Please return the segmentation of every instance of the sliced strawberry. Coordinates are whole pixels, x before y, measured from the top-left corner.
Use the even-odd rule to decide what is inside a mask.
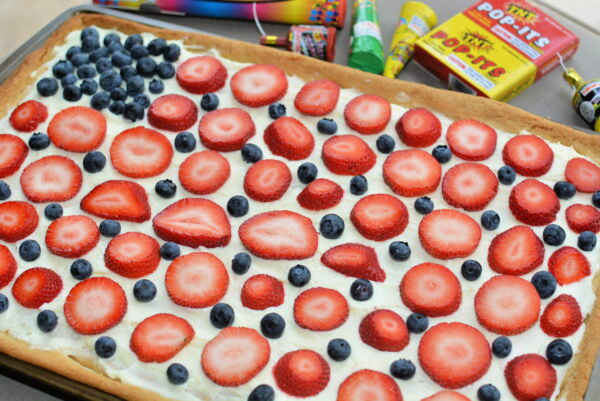
[[[110,148],[110,155],[111,161],[115,169],[120,173],[128,177],[135,178],[143,178],[156,176],[164,172],[170,165],[173,155],[173,150],[170,142],[165,136],[156,131],[142,127],[135,127],[123,131],[116,136],[113,141]]]
[[[175,94],[169,94],[158,97],[153,101],[148,110],[148,122],[155,128],[171,131],[183,131],[192,127],[198,118],[198,109],[194,102],[187,97]]]
[[[238,234],[244,247],[256,256],[266,259],[279,260],[285,260],[306,259],[311,257],[316,253],[318,245],[318,235],[310,219],[294,212],[284,210],[280,211],[272,211],[259,214],[245,221],[239,228]]]
[[[547,185],[535,179],[527,179],[513,187],[509,199],[509,207],[516,219],[526,224],[537,226],[549,224],[556,219],[556,215],[560,209],[560,202],[554,190]]]
[[[586,193],[592,193],[600,190],[600,167],[585,159],[577,157],[572,159],[567,163],[564,174],[567,181],[568,181],[574,185],[578,191]]]
[[[326,167],[333,173],[343,175],[359,175],[367,172],[376,164],[376,155],[366,142],[360,138],[354,135],[337,135],[330,138],[323,144],[321,157]]]
[[[277,386],[285,393],[297,397],[311,397],[316,395],[325,389],[330,379],[330,367],[323,357],[314,351],[306,349],[301,349],[284,354],[275,365],[273,369],[273,373]]]
[[[109,180],[93,188],[80,202],[80,208],[84,211],[95,216],[107,219],[130,221],[139,223],[150,219],[151,213],[148,197],[143,187],[135,182],[122,180]]]
[[[513,396],[520,401],[535,401],[541,398],[550,398],[553,393],[556,386],[557,378],[556,371],[546,358],[536,354],[524,354],[515,358],[508,363],[504,371],[507,384]]]
[[[471,401],[469,398],[458,392],[450,390],[443,390],[421,400],[422,401]]]
[[[550,257],[548,261],[548,268],[559,284],[564,285],[580,281],[591,274],[591,265],[587,258],[576,248],[569,246],[565,246],[555,251]]]
[[[491,363],[491,349],[486,339],[477,328],[461,323],[456,322],[452,323],[440,323],[432,327],[422,335],[418,350],[419,361],[422,368],[432,380],[445,388],[452,389],[463,387],[476,381],[486,373]]]
[[[36,209],[29,203],[21,201],[7,201],[0,204],[0,239],[10,243],[18,241],[25,238],[35,231],[39,220]]]
[[[461,285],[454,273],[447,268],[441,265],[433,263],[423,263],[413,267],[407,271],[402,280],[399,288],[402,301],[412,311],[433,317],[450,315],[458,309],[461,303],[462,295]]]
[[[361,235],[368,239],[378,241],[383,241],[394,237],[401,234],[405,229],[408,223],[408,210],[402,201],[392,195],[384,194],[373,194],[362,198],[356,203],[351,212],[350,217],[352,222]]]
[[[531,228],[526,226],[515,226],[499,234],[491,241],[488,252],[488,263],[491,269],[501,274],[514,275],[522,275],[531,272],[543,263],[545,250],[544,245]]]
[[[385,281],[386,275],[384,270],[380,266],[374,249],[365,245],[353,243],[349,243],[336,246],[330,249],[323,254],[320,261],[326,266],[344,275],[379,282]]]
[[[18,276],[13,285],[12,290],[12,295],[19,304],[26,308],[31,308],[36,309],[44,304],[52,301],[60,292],[63,285],[60,276],[52,270],[40,267],[37,267],[26,270]]]
[[[65,109],[54,115],[48,126],[48,135],[55,146],[68,151],[77,152],[88,152],[98,148],[103,142],[106,135],[107,125],[106,120],[102,113],[90,107],[74,106]]]
[[[22,132],[33,132],[38,126],[38,125],[46,120],[48,116],[48,112],[45,105],[35,100],[29,100],[16,107],[11,114],[9,120],[12,127],[16,130]]]
[[[0,178],[4,178],[10,176],[18,170],[28,155],[29,149],[28,147],[22,139],[16,136],[9,134],[0,134]]]
[[[16,273],[17,267],[16,261],[12,255],[9,249],[5,246],[0,244],[0,288],[4,287],[11,282],[14,277]]]
[[[497,133],[492,127],[482,122],[475,120],[460,120],[452,123],[448,128],[446,134],[446,139],[453,154],[464,160],[473,161],[479,161],[487,159],[492,155],[496,147],[497,139]]]
[[[549,171],[554,159],[554,155],[552,150],[544,140],[534,135],[518,135],[513,137],[505,144],[502,155],[504,163],[514,168],[516,172],[522,175],[532,177],[537,177],[542,175]]]
[[[300,90],[296,96],[294,103],[295,107],[300,113],[313,116],[323,116],[332,112],[335,108],[339,99],[340,89],[338,84],[329,80],[319,80],[306,83]]]
[[[362,319],[359,328],[359,333],[362,341],[366,344],[380,351],[399,352],[409,344],[409,334],[408,329],[403,319],[396,313],[388,309],[379,309],[370,313]]]
[[[554,337],[567,337],[575,333],[583,323],[583,317],[578,302],[573,296],[565,294],[561,294],[550,302],[546,307],[540,319],[540,325],[543,331],[548,335]]]
[[[180,351],[193,339],[195,332],[192,326],[184,319],[174,315],[166,313],[160,313],[151,316],[145,319],[136,326],[131,336],[130,343],[130,348],[136,355],[140,361],[145,363],[154,362],[162,363],[167,361],[176,355]]]
[[[455,210],[447,209],[440,209],[432,212],[425,216],[421,221],[419,225],[419,237],[422,247],[431,255],[440,259],[449,259],[466,257],[473,253],[477,247],[481,238],[481,229],[478,223],[466,214]]]
[[[153,272],[157,268],[160,261],[159,244],[155,239],[145,234],[137,232],[128,232],[115,236],[109,243],[105,251],[104,260],[107,268],[116,273],[124,277],[131,278],[137,278],[145,276]]]
[[[202,351],[201,360],[202,369],[209,379],[222,386],[235,387],[246,383],[256,376],[268,363],[270,356],[270,343],[254,329],[243,327],[227,327],[220,331],[218,335],[208,342]]]
[[[221,62],[217,58],[210,56],[198,56],[189,58],[178,66],[176,74],[177,81],[182,88],[189,92],[197,94],[203,94],[217,91],[224,86],[227,76],[227,71]]]
[[[286,93],[288,86],[288,82],[285,73],[279,68],[269,64],[255,64],[243,68],[234,74],[230,82],[231,89],[236,100],[245,105],[251,107],[259,107],[268,105],[282,98]]]
[[[201,195],[209,194],[215,192],[225,184],[230,175],[230,165],[227,159],[217,152],[212,150],[206,150],[189,155],[179,168],[179,179],[183,187],[188,191],[194,194]]]
[[[249,197],[260,202],[270,202],[280,199],[286,192],[292,180],[292,176],[290,171],[286,164],[281,161],[272,159],[266,159],[253,164],[247,171],[244,180],[244,190]]]
[[[202,246],[210,248],[226,246],[231,238],[231,227],[228,219],[223,209],[215,203],[207,199],[195,198],[184,198],[172,204],[156,215],[153,219],[153,227],[156,235],[166,241],[173,241],[183,245],[195,248]]]
[[[479,322],[490,331],[504,335],[513,335],[521,333],[533,326],[539,317],[541,300],[535,288],[530,282],[518,277],[501,275],[492,277],[481,286],[475,297],[475,311]]]
[[[241,291],[241,301],[243,306],[255,310],[263,310],[272,307],[280,306],[284,301],[284,290],[283,283],[274,277],[266,274],[259,274],[249,278],[244,284]]]
[[[52,222],[48,227],[45,237],[45,242],[49,251],[53,254],[67,258],[77,258],[86,254],[96,246],[100,238],[100,234],[97,225],[91,218],[80,215],[74,215],[60,217]]]
[[[347,104],[344,111],[344,117],[347,125],[352,129],[364,135],[376,134],[384,130],[388,123],[391,117],[391,107],[389,102],[384,98],[376,95],[364,94],[356,97]]]
[[[265,142],[273,154],[284,157],[289,160],[299,160],[307,158],[312,152],[314,148],[314,138],[312,134],[302,122],[292,117],[283,116],[277,119],[268,126],[265,130],[263,138]]]
[[[383,177],[386,184],[398,195],[411,197],[424,195],[433,192],[437,187],[441,179],[441,165],[433,156],[428,153],[418,149],[395,151],[388,156],[383,165]]]
[[[310,210],[324,210],[336,206],[342,199],[344,192],[341,186],[331,180],[325,179],[316,179],[307,185],[300,193],[297,197],[298,204],[303,207]]]
[[[401,141],[408,146],[413,147],[426,147],[431,145],[437,141],[441,134],[441,124],[439,119],[432,113],[428,110],[423,108],[413,108],[405,112],[395,125],[395,129]]]
[[[565,214],[567,223],[572,230],[578,233],[585,231],[591,231],[597,234],[600,230],[600,210],[590,205],[577,204],[573,204],[566,209]]]
[[[476,211],[484,209],[489,203],[496,196],[498,188],[498,179],[495,173],[483,164],[466,162],[458,164],[452,167],[446,172],[442,181],[442,194],[447,203],[455,207],[462,208],[468,211]]]
[[[380,401],[404,401],[400,389],[394,380],[389,376],[383,373],[376,371],[367,369],[363,369],[355,372],[346,378],[340,385],[338,390],[337,401],[363,401],[367,400]]]
[[[62,202],[73,198],[80,190],[82,183],[82,174],[80,168],[70,159],[66,157],[57,155],[50,155],[37,160],[28,165],[23,171],[20,178],[21,187],[26,197],[33,202]]]
[[[349,315],[349,309],[347,301],[342,294],[335,290],[321,287],[316,287],[304,291],[298,296],[294,302],[294,318],[296,322],[300,327],[313,331],[329,331],[340,327],[347,319]]]
[[[255,125],[250,115],[244,110],[237,108],[224,108],[211,111],[205,114],[201,119],[198,128],[200,139],[203,145],[209,149],[222,152],[228,152],[242,149],[248,140],[254,135],[256,130]]]

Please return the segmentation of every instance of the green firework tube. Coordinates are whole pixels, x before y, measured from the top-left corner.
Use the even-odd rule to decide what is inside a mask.
[[[348,61],[348,66],[376,74],[380,74],[383,71],[385,60],[378,15],[376,4],[376,0],[354,0],[353,5],[353,23],[350,53]]]

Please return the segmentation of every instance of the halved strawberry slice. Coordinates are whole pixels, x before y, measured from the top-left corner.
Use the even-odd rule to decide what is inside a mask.
[[[45,121],[48,116],[48,112],[45,105],[35,100],[29,100],[16,107],[11,114],[9,120],[12,127],[16,130],[22,132],[32,132],[37,128],[39,124]]]
[[[48,126],[48,135],[55,146],[68,151],[77,152],[88,152],[98,148],[104,141],[106,134],[107,125],[106,120],[102,113],[90,107],[78,106],[74,106],[65,109],[54,115]]]
[[[80,168],[70,159],[63,156],[55,155],[50,155],[37,160],[28,165],[23,171],[20,178],[21,187],[26,197],[33,202],[62,202],[73,198],[80,190],[82,183],[82,174]]]
[[[307,185],[300,193],[297,197],[298,204],[303,207],[310,210],[324,210],[336,206],[342,199],[344,192],[341,186],[331,180],[325,179],[316,179]]]
[[[182,88],[189,92],[197,94],[203,94],[211,92],[216,92],[224,86],[227,76],[227,71],[221,62],[217,58],[210,56],[199,56],[189,58],[178,66],[176,74],[177,81]]]
[[[31,308],[36,309],[44,304],[52,301],[60,292],[63,285],[60,276],[52,270],[40,267],[37,267],[26,270],[18,276],[13,285],[12,290],[12,295],[19,304],[26,308]]]
[[[379,309],[370,313],[363,318],[359,327],[359,333],[362,341],[366,344],[380,351],[399,352],[409,344],[410,339],[408,329],[403,319],[396,313],[388,309]]]
[[[556,215],[560,209],[560,202],[554,190],[547,185],[535,179],[529,179],[525,180],[513,187],[509,199],[509,207],[516,219],[526,224],[535,226],[546,225],[550,223],[556,219]]]
[[[395,129],[401,141],[408,146],[413,147],[426,147],[431,145],[437,141],[441,134],[441,124],[438,118],[428,110],[423,108],[413,108],[405,112],[395,125]]]
[[[383,174],[384,182],[398,195],[410,197],[421,196],[433,192],[437,187],[441,178],[441,166],[437,160],[430,154],[418,149],[411,149],[409,150],[402,150],[394,152],[388,156],[383,165]]]
[[[591,231],[597,234],[600,230],[600,210],[590,205],[577,204],[573,204],[566,209],[565,214],[567,223],[572,230],[578,233],[585,231]]]
[[[567,181],[568,181],[574,185],[578,191],[586,193],[592,193],[600,190],[600,167],[585,159],[577,157],[572,159],[567,163],[564,174]]]
[[[374,249],[365,245],[353,243],[349,243],[336,246],[330,249],[323,254],[320,261],[326,266],[344,275],[379,282],[385,281],[386,277],[386,273],[380,266]]]
[[[300,113],[313,116],[323,116],[328,114],[334,110],[338,101],[340,92],[340,88],[338,84],[329,80],[318,80],[306,83],[299,91],[295,98],[294,104],[296,108]]]
[[[49,251],[53,254],[67,258],[77,258],[86,254],[96,246],[100,238],[98,227],[94,221],[88,217],[80,215],[73,215],[71,216],[62,216],[52,222],[48,227],[45,237],[45,242]]]
[[[504,335],[513,335],[521,333],[533,326],[539,317],[541,300],[535,288],[530,282],[518,277],[501,275],[492,277],[481,286],[475,297],[475,311],[479,322],[490,331]]]
[[[337,135],[330,138],[323,144],[321,157],[326,167],[333,173],[343,175],[359,175],[367,172],[376,164],[376,155],[366,142],[360,138],[354,135]]]
[[[515,226],[499,234],[491,241],[488,252],[488,263],[491,269],[501,274],[514,275],[522,275],[531,272],[543,263],[545,250],[544,245],[531,228],[526,226]]]
[[[481,229],[478,223],[466,214],[455,210],[447,209],[440,209],[432,212],[425,216],[421,221],[419,225],[419,237],[422,247],[431,255],[440,259],[449,259],[466,257],[473,253],[477,247],[481,238]]]
[[[468,211],[476,211],[484,209],[489,203],[496,196],[498,188],[498,179],[495,173],[483,164],[466,162],[458,164],[452,167],[446,172],[442,181],[442,194],[447,203],[455,207],[462,208]]]
[[[471,401],[469,398],[458,392],[450,390],[443,390],[421,400],[422,401]]]
[[[283,116],[277,119],[268,126],[265,130],[263,138],[265,142],[273,154],[284,157],[289,160],[299,160],[307,158],[312,152],[314,148],[314,138],[312,134],[302,122],[292,117]]]
[[[247,171],[244,180],[244,190],[249,197],[260,202],[270,202],[280,199],[286,192],[292,180],[292,176],[290,171],[286,164],[281,161],[272,159],[266,159],[253,164]]]
[[[557,376],[555,368],[549,363],[547,359],[537,354],[525,354],[512,359],[507,365],[504,371],[507,384],[512,394],[516,399],[524,401],[535,401],[541,398],[550,398],[556,388]]]
[[[344,117],[347,125],[352,129],[364,135],[376,134],[384,130],[388,123],[391,117],[391,107],[389,102],[384,98],[376,95],[364,94],[356,97],[347,104],[344,111]]]
[[[413,267],[407,271],[402,280],[399,287],[401,298],[404,304],[412,311],[433,317],[450,315],[458,309],[461,303],[462,297],[462,292],[460,283],[454,273],[447,268],[441,265],[433,263],[423,263]]]
[[[475,161],[479,161],[487,159],[492,155],[496,147],[497,139],[497,133],[492,127],[482,122],[475,120],[460,120],[452,123],[448,128],[446,134],[446,139],[453,154],[464,160]]]
[[[351,212],[350,217],[352,222],[361,235],[368,239],[378,241],[383,241],[394,237],[401,234],[405,229],[408,223],[408,210],[402,201],[392,195],[384,194],[373,194],[362,198],[355,204]]]
[[[4,287],[11,282],[14,277],[16,273],[17,267],[16,261],[12,255],[9,249],[5,246],[0,244],[0,288]]]
[[[578,302],[573,296],[566,294],[561,294],[550,302],[546,307],[540,319],[540,326],[547,335],[554,337],[567,337],[575,333],[583,323],[583,317]]]
[[[554,157],[553,151],[543,139],[533,135],[518,135],[513,137],[505,144],[502,155],[504,163],[514,168],[516,172],[522,175],[532,177],[538,177],[548,172],[552,165]]]
[[[151,316],[145,319],[136,326],[131,336],[130,343],[130,348],[136,355],[140,361],[145,363],[154,362],[160,363],[168,361],[183,349],[193,338],[195,334],[193,327],[184,319],[174,315],[166,313],[160,313]]]
[[[201,119],[198,128],[200,139],[203,145],[209,149],[221,152],[228,152],[242,149],[248,140],[254,135],[256,130],[255,125],[250,115],[244,110],[237,108],[224,108],[211,111],[205,114]]]
[[[160,261],[159,244],[153,237],[137,232],[129,232],[118,235],[111,239],[105,251],[104,260],[107,268],[112,271],[124,277],[131,278],[137,278],[145,276],[153,272],[157,268]]]
[[[256,376],[268,363],[270,356],[270,343],[254,329],[243,327],[227,327],[205,345],[201,357],[201,367],[210,380],[222,386],[229,387],[235,387],[246,383]]]
[[[25,238],[35,231],[39,220],[36,209],[29,203],[21,201],[7,201],[0,204],[0,239],[10,243],[18,241]]]
[[[580,281],[581,280],[591,274],[591,267],[590,263],[583,253],[571,246],[565,246],[555,251],[550,257],[548,261],[548,268],[560,285],[564,285]]]
[[[205,150],[193,154],[187,157],[183,163],[179,166],[179,179],[183,187],[188,191],[194,194],[201,195],[209,194],[215,192],[225,184],[230,175],[230,165],[227,159],[217,152],[212,150]]]
[[[278,387],[285,393],[297,397],[311,397],[316,395],[325,389],[330,379],[330,367],[323,357],[314,351],[306,349],[301,349],[284,354],[275,365],[273,369],[273,376]]]
[[[288,86],[288,82],[285,73],[279,68],[269,64],[255,64],[243,68],[234,74],[230,82],[231,89],[236,100],[245,105],[252,107],[259,107],[268,105],[282,98],[286,93]]]
[[[135,127],[123,131],[116,136],[113,141],[110,148],[110,155],[111,161],[115,169],[122,174],[128,177],[135,178],[141,178],[152,177],[162,173],[169,167],[173,156],[173,150],[170,142],[165,136],[156,131],[142,127]]]
[[[195,198],[184,198],[172,204],[156,215],[153,219],[153,227],[157,236],[167,241],[173,241],[183,245],[195,248],[202,246],[210,248],[226,246],[231,238],[231,227],[228,219],[223,209],[215,203],[207,199]]]
[[[402,401],[403,399],[400,389],[396,382],[389,376],[383,373],[377,371],[366,369],[362,369],[353,373],[344,380],[340,385],[338,391],[337,401],[364,401],[374,397],[372,401]]]
[[[284,290],[283,283],[274,277],[266,274],[259,274],[249,278],[244,284],[241,291],[241,301],[243,306],[255,310],[263,310],[272,307],[280,306],[284,301]]]
[[[9,134],[0,134],[0,178],[4,178],[10,176],[18,170],[28,155],[29,149],[28,147],[22,139],[16,136]]]
[[[64,308],[65,319],[71,328],[80,334],[87,335],[98,334],[106,331],[115,326],[121,321],[125,314],[127,309],[127,299],[123,290],[119,284],[112,280],[106,277],[93,277],[80,282],[71,289],[65,301]]]
[[[143,187],[135,182],[122,180],[109,180],[93,188],[80,202],[80,208],[84,211],[95,216],[107,219],[130,221],[139,223],[150,219],[151,213],[148,197]]]
[[[148,110],[148,122],[155,128],[178,132],[188,129],[198,120],[198,109],[194,102],[185,96],[174,94],[169,94],[158,97],[153,101]]]
[[[349,315],[349,309],[348,304],[344,296],[336,290],[320,287],[316,287],[304,291],[295,299],[293,312],[295,321],[301,327],[313,331],[329,331],[340,327],[347,319]]]
[[[283,210],[281,211],[272,211],[259,214],[245,221],[239,228],[238,234],[244,247],[256,256],[266,259],[279,260],[290,260],[311,258],[316,252],[318,245],[318,235],[310,219],[294,212]]]

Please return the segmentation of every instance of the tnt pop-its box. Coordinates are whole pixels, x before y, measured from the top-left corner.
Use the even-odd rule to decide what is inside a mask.
[[[545,13],[522,0],[488,0],[481,1],[432,30],[416,42],[414,56],[415,61],[447,84],[449,88],[502,101],[508,101],[553,69],[559,64],[557,52],[565,59],[570,58],[576,51],[579,42],[579,38]]]

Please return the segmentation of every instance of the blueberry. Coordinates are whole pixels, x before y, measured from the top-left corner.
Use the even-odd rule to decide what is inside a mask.
[[[71,275],[77,280],[83,280],[91,277],[93,270],[91,263],[85,259],[77,259],[71,263],[70,271]]]
[[[481,225],[487,230],[493,230],[497,229],[500,223],[500,217],[497,212],[496,212],[492,210],[486,210],[481,216]]]
[[[121,231],[121,225],[118,221],[114,220],[105,220],[100,223],[99,230],[101,235],[111,238],[117,236]]]
[[[124,52],[125,50],[123,46],[120,42],[114,41],[110,43],[107,46],[111,53],[120,52]]]
[[[575,195],[576,191],[576,189],[574,185],[566,181],[559,181],[554,184],[554,190],[558,198],[566,200],[571,198]]]
[[[104,45],[107,46],[111,43],[116,42],[116,43],[120,43],[120,37],[118,34],[114,33],[109,33],[104,37],[103,42]]]
[[[318,172],[316,165],[310,162],[305,162],[298,167],[297,171],[297,175],[299,179],[302,183],[307,184],[315,180],[317,176]]]
[[[567,363],[571,360],[573,353],[571,345],[566,341],[562,339],[556,339],[549,343],[546,349],[546,356],[550,363],[557,365],[563,365]]]
[[[99,80],[100,87],[105,90],[109,92],[115,88],[120,86],[122,81],[121,76],[115,71],[111,69],[104,72],[100,75]]]
[[[249,203],[246,197],[241,195],[237,195],[230,198],[227,203],[227,209],[230,215],[234,217],[239,217],[243,216],[247,214],[249,209]]]
[[[9,304],[9,300],[8,299],[5,295],[0,293],[0,314],[4,312],[8,309]]]
[[[359,301],[364,301],[368,300],[372,297],[373,293],[373,287],[370,281],[365,279],[356,279],[351,285],[350,290],[350,294],[353,299]]]
[[[591,200],[593,205],[598,208],[600,208],[600,191],[595,191],[597,192],[593,193],[592,198]]]
[[[70,61],[66,60],[59,60],[52,68],[52,72],[54,76],[55,77],[59,79],[63,78],[74,71],[74,67],[72,63]]]
[[[155,297],[157,292],[157,288],[153,282],[147,279],[141,279],[134,284],[133,293],[137,301],[142,302],[148,302],[152,301]]]
[[[553,274],[547,271],[539,271],[534,274],[531,281],[538,293],[541,299],[546,299],[553,295],[556,289],[557,282]]]
[[[241,154],[244,161],[248,163],[255,163],[259,161],[263,158],[263,154],[261,149],[257,145],[251,144],[245,144],[241,151]]]
[[[93,95],[90,101],[90,103],[91,107],[97,110],[102,110],[108,107],[110,100],[110,96],[108,92],[102,91]]]
[[[337,132],[338,126],[337,128],[337,123],[333,120],[329,118],[324,118],[320,120],[319,120],[317,124],[317,129],[321,134],[330,135],[334,134]]]
[[[469,281],[473,281],[477,280],[480,276],[482,272],[482,268],[481,264],[477,261],[472,259],[468,259],[463,262],[461,266],[461,273],[464,279]]]
[[[102,358],[108,358],[114,355],[116,351],[116,342],[111,337],[107,336],[101,336],[96,340],[94,348],[97,355]]]
[[[167,44],[165,40],[161,38],[155,38],[148,43],[147,48],[150,54],[156,56],[162,54]]]
[[[120,73],[119,74],[123,81],[127,82],[127,81],[135,76],[137,76],[137,72],[135,67],[130,65],[126,65],[120,69]]]
[[[504,336],[500,336],[495,339],[492,344],[492,351],[495,356],[499,358],[505,358],[511,353],[512,349],[512,343],[509,338]]]
[[[297,264],[290,269],[288,273],[288,279],[291,284],[296,287],[302,287],[306,285],[310,281],[311,277],[311,272],[307,267],[303,265]]]
[[[68,101],[74,102],[80,100],[82,96],[82,92],[80,88],[78,86],[74,85],[68,85],[64,87],[63,92],[63,98]]]
[[[342,218],[335,214],[327,214],[321,219],[320,223],[319,230],[322,236],[328,239],[336,239],[340,237],[343,233],[345,228],[345,224]]]
[[[174,141],[174,145],[177,151],[183,153],[187,153],[191,152],[195,149],[196,145],[196,140],[194,135],[190,132],[185,131],[177,134]]]
[[[38,82],[36,86],[38,92],[41,96],[46,97],[54,95],[58,90],[58,83],[56,79],[48,77],[44,77]]]
[[[41,249],[39,243],[34,240],[25,240],[20,244],[19,249],[19,254],[21,258],[25,261],[30,262],[38,259],[41,253]]]
[[[113,100],[125,100],[127,97],[127,93],[124,89],[120,87],[116,87],[110,91],[110,99]]]
[[[405,380],[411,379],[414,375],[416,370],[415,366],[410,360],[404,359],[399,359],[395,361],[390,365],[390,372],[392,376],[398,379]]]
[[[276,313],[269,313],[262,318],[260,322],[261,331],[265,337],[272,339],[276,339],[281,337],[285,329],[286,323],[282,316]]]
[[[286,115],[286,107],[283,103],[277,102],[274,103],[270,105],[269,106],[268,111],[270,118],[274,119],[275,120]]]
[[[83,166],[85,170],[89,173],[95,173],[99,172],[103,170],[106,164],[106,158],[102,152],[98,151],[93,151],[86,154],[83,160]]]
[[[351,346],[346,340],[339,338],[336,339],[332,339],[328,344],[327,349],[328,356],[335,361],[344,361],[350,356],[351,352]]]
[[[37,324],[39,328],[43,332],[48,333],[52,331],[56,328],[58,322],[58,318],[55,312],[51,310],[42,310],[37,316]]]
[[[62,79],[61,80],[61,84],[63,88],[64,88],[70,85],[74,85],[77,81],[78,79],[76,75],[72,73],[70,73]]]
[[[448,162],[452,157],[452,153],[448,146],[446,145],[437,145],[432,151],[432,156],[441,164]]]
[[[71,64],[75,67],[78,67],[82,65],[90,63],[89,62],[89,56],[87,53],[81,52],[74,55],[73,56],[70,60]]]
[[[507,165],[505,165],[498,170],[498,176],[499,180],[501,183],[506,185],[510,185],[514,182],[516,178],[516,174],[515,170],[511,167]]]
[[[249,270],[251,263],[251,258],[249,254],[244,252],[242,252],[235,255],[231,262],[232,270],[235,274],[241,275],[245,274]]]
[[[168,241],[170,242],[165,242],[160,248],[160,254],[163,259],[168,260],[173,260],[176,258],[180,256],[181,252],[179,245],[177,243]]]
[[[37,151],[42,150],[46,148],[50,145],[50,140],[48,134],[38,132],[33,134],[30,138],[28,142],[30,148]]]
[[[591,231],[584,231],[579,235],[578,240],[578,247],[582,250],[587,251],[591,251],[595,248],[597,240],[596,235]]]
[[[143,58],[149,56],[149,51],[146,47],[142,45],[137,44],[133,46],[132,46],[130,50],[129,49],[130,54],[133,59],[138,60]]]
[[[546,244],[553,246],[558,246],[562,244],[565,240],[566,234],[563,228],[556,224],[550,224],[544,228],[543,233],[543,239]]]
[[[233,308],[229,305],[225,303],[216,303],[212,308],[209,315],[211,323],[215,328],[222,329],[232,325],[234,321],[235,314]]]
[[[414,207],[417,212],[423,215],[424,215],[428,214],[432,212],[434,208],[434,204],[433,201],[428,197],[424,196],[416,199],[414,203]]]
[[[97,63],[98,60],[103,58],[107,58],[110,54],[110,49],[106,47],[100,47],[100,48],[93,50],[89,55],[89,61],[93,63]]]
[[[266,384],[261,384],[252,390],[247,399],[247,401],[275,401],[275,393],[272,387]]]
[[[136,65],[136,69],[137,73],[146,78],[151,78],[156,72],[157,64],[152,57],[144,57],[139,59]]]
[[[63,209],[61,205],[57,203],[51,203],[45,206],[44,213],[45,217],[50,220],[55,220],[62,216],[63,214]]]
[[[98,59],[96,63],[96,69],[99,74],[101,74],[106,71],[112,69],[112,63],[110,59],[106,57],[105,57]]]
[[[219,105],[219,99],[217,95],[213,93],[207,93],[202,96],[200,104],[201,108],[206,111],[211,111],[217,109]]]
[[[80,35],[80,40],[83,41],[87,38],[94,38],[99,39],[99,33],[97,29],[92,27],[87,27],[82,30],[82,31]]]
[[[393,138],[386,134],[382,134],[384,135],[379,136],[376,141],[376,146],[379,152],[386,154],[390,153],[394,150],[395,146],[395,142]]]
[[[477,395],[479,401],[499,401],[501,396],[500,392],[494,385],[490,384],[486,384],[478,388]]]
[[[139,104],[142,105],[143,108],[147,108],[149,107],[151,103],[150,99],[147,94],[141,93],[134,96],[134,102]]]
[[[100,43],[97,37],[88,37],[83,40],[82,41],[82,46],[81,46],[83,51],[88,53],[92,52],[100,47]]]
[[[137,102],[131,102],[126,104],[125,104],[124,108],[123,113],[124,118],[133,122],[140,120],[144,118],[144,109],[143,105]]]
[[[160,197],[165,198],[171,198],[175,195],[177,187],[175,183],[174,183],[169,179],[165,179],[157,182],[155,186],[155,191]]]
[[[112,54],[111,59],[112,65],[118,68],[125,67],[123,66],[130,65],[132,62],[131,56],[126,53],[121,51],[117,51]]]
[[[81,53],[82,51],[81,47],[77,46],[73,46],[69,48],[66,54],[66,58],[69,60],[70,60],[77,54]]]
[[[184,365],[177,363],[171,363],[167,369],[167,377],[170,383],[176,385],[180,385],[186,382],[189,378],[189,374],[187,369]]]
[[[406,322],[408,330],[412,333],[417,334],[424,332],[428,328],[429,324],[427,316],[416,312],[410,314],[407,319]]]
[[[115,101],[110,103],[109,107],[109,111],[114,114],[119,115],[123,114],[125,107],[125,103],[122,101]]]
[[[135,75],[137,76],[134,76],[128,80],[126,86],[127,90],[127,94],[131,96],[134,96],[139,93],[143,93],[144,89],[144,80],[141,76]]]
[[[124,44],[125,49],[130,50],[136,45],[143,45],[143,39],[141,35],[139,34],[135,34],[127,37]]]
[[[405,261],[409,259],[411,255],[411,250],[409,246],[406,242],[400,241],[395,241],[389,244],[389,254],[391,258],[397,261]]]
[[[175,74],[175,69],[171,63],[165,61],[161,62],[160,62],[156,68],[156,72],[159,77],[163,79],[168,79],[172,78]]]
[[[148,88],[151,94],[159,94],[163,92],[164,90],[164,83],[159,79],[152,79],[149,84]]]
[[[163,53],[164,60],[170,62],[174,62],[178,60],[181,53],[181,50],[179,46],[175,44],[169,44],[164,48]]]
[[[11,190],[9,185],[5,181],[1,181],[0,179],[0,201],[3,201],[8,199],[11,195]]]
[[[83,94],[87,95],[91,95],[95,94],[98,89],[98,84],[95,80],[91,79],[84,79],[80,85],[80,88]]]
[[[355,195],[361,195],[367,192],[368,190],[368,183],[366,178],[362,175],[353,176],[350,182],[350,192]]]

